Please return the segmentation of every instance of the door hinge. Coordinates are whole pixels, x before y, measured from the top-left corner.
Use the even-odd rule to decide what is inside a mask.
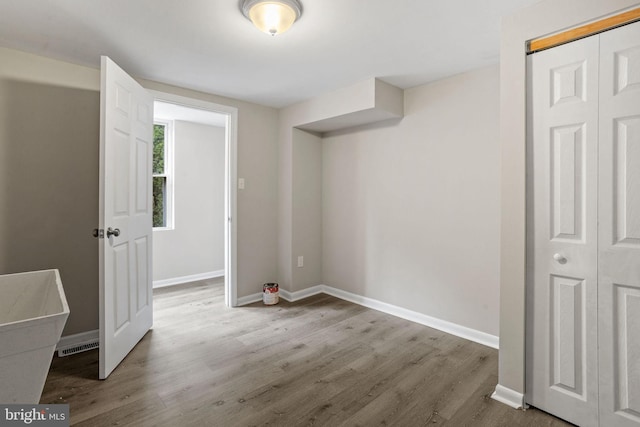
[[[99,229],[97,228],[93,230],[93,237],[101,239],[105,238],[104,237],[104,229]]]

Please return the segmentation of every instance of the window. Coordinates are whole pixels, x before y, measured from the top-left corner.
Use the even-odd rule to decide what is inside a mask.
[[[153,228],[172,228],[172,196],[171,163],[172,122],[166,121],[155,121],[154,125],[153,142]]]

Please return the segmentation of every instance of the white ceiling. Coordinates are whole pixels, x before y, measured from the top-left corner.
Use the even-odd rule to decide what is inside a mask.
[[[225,115],[206,110],[187,107],[181,105],[158,101],[154,101],[154,119],[177,120],[192,122],[211,126],[222,127],[226,127],[226,120],[227,116]]]
[[[276,107],[285,106],[374,77],[402,88],[407,88],[497,62],[499,58],[499,34],[501,17],[540,0],[302,0],[303,15],[290,31],[273,38],[258,31],[239,11],[239,0],[0,0],[0,45],[95,67],[99,67],[99,55],[106,54],[132,75],[184,87]]]

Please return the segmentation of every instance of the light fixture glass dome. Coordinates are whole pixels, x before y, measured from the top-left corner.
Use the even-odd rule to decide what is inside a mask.
[[[243,14],[252,21],[255,26],[264,33],[274,36],[283,33],[288,30],[301,15],[301,8],[300,3],[296,0],[245,0],[242,5]]]

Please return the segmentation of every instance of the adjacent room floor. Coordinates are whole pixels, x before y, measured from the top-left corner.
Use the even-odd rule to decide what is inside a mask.
[[[69,403],[72,425],[116,425],[153,426],[160,425],[245,426],[270,425],[274,426],[337,425],[358,426],[388,425],[409,426],[438,425],[463,426],[567,426],[564,422],[538,410],[516,411],[489,398],[497,382],[498,351],[445,333],[325,295],[318,295],[296,303],[281,302],[276,306],[265,306],[260,303],[233,309],[225,308],[223,284],[217,279],[155,290],[155,326],[106,381],[97,380],[98,350],[54,359],[42,398],[42,403]]]

